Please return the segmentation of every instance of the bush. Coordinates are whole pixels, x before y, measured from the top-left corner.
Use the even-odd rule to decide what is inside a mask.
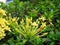
[[[0,3],[1,4],[0,7],[0,24],[1,22],[0,26],[1,30],[0,28],[0,34],[1,32],[0,37],[0,45],[60,45],[60,35],[59,37],[60,33],[60,15],[59,17],[60,13],[60,1],[58,0],[36,0],[38,1],[34,0],[33,1],[31,0],[24,1],[16,0],[12,0],[14,1],[8,4]]]

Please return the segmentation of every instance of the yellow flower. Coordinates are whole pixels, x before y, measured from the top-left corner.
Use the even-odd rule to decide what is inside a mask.
[[[5,18],[0,17],[0,41],[2,39],[6,36],[5,31],[10,31],[10,27],[9,29],[7,20],[3,19]]]
[[[0,18],[0,25],[3,27],[7,26],[5,25],[9,23],[5,20],[6,19]]]
[[[49,33],[47,32],[45,33],[44,33],[41,35],[40,36],[42,37],[47,35]]]
[[[6,15],[6,11],[0,8],[0,14],[5,15]]]
[[[6,35],[4,30],[0,30],[0,40],[4,38]]]
[[[42,29],[46,26],[46,22],[42,23],[43,24],[39,27]]]
[[[25,25],[25,26],[26,31],[29,27],[29,25]]]
[[[24,22],[24,19],[22,19],[21,24],[25,23]]]
[[[15,17],[11,20],[14,22],[18,19]]]
[[[5,31],[11,31],[9,27],[7,26],[4,27]]]
[[[26,24],[30,24],[32,21],[32,17],[30,18],[26,17]]]
[[[39,20],[37,18],[36,23],[39,24]]]
[[[26,19],[26,23],[29,23],[29,20],[27,16]]]
[[[44,21],[47,19],[43,16],[41,16],[41,18],[38,19]]]
[[[11,31],[9,27],[8,26],[9,24],[7,20],[2,17],[6,15],[5,13],[7,12],[5,11],[4,10],[0,8],[0,17],[1,15],[0,20],[0,40],[4,38],[6,36],[5,31]]]
[[[35,22],[34,22],[30,25],[34,26],[38,26],[39,25]]]
[[[46,24],[47,23],[42,23],[42,26],[41,24],[40,28],[37,29],[35,33],[36,34],[43,30],[45,28]]]

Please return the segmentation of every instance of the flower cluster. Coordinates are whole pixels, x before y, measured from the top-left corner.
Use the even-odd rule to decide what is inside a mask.
[[[39,23],[40,20],[36,21],[32,21],[32,17],[30,18],[26,17],[26,19],[22,19],[20,26],[20,29],[22,27],[21,31],[22,30],[24,30],[26,34],[27,33],[28,33],[32,35],[35,35],[42,31],[46,26],[46,22],[44,22],[39,26],[40,21]],[[24,35],[24,34],[23,33],[23,35]],[[44,34],[43,33],[43,35],[44,35]]]
[[[4,38],[5,35],[6,37],[5,31],[3,29],[2,30],[0,26],[0,40]]]
[[[4,38],[6,36],[5,31],[10,31],[10,29],[8,25],[10,24],[8,22],[5,18],[1,17],[0,18],[0,40]],[[0,15],[6,15],[4,10],[0,9]]]

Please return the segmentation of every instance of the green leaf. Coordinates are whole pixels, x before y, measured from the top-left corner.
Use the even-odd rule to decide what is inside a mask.
[[[50,45],[55,45],[55,43],[53,42],[51,42]]]

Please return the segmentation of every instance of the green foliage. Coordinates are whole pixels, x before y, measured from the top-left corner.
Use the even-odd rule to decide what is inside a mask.
[[[59,42],[60,38],[60,35],[59,37],[60,33],[60,0],[23,0],[25,1],[21,0],[13,0],[13,2],[8,3],[10,4],[5,4],[1,2],[0,4],[0,8],[4,9],[5,11],[6,9],[6,16],[2,17],[4,18],[8,21],[10,29],[11,29],[11,30],[10,34],[9,31],[7,35],[9,36],[6,36],[7,38],[8,39],[4,38],[2,42],[3,44],[0,45],[55,45],[58,40]],[[0,18],[2,15],[1,13]],[[1,40],[0,42],[1,44]]]
[[[55,45],[54,41],[53,43],[52,41],[50,45]]]

